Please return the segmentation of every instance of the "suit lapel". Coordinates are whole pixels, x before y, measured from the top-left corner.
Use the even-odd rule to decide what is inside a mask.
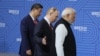
[[[49,25],[46,20],[44,20],[44,17],[43,19],[44,21],[45,23],[48,27],[49,28],[52,30],[53,29],[52,26]]]

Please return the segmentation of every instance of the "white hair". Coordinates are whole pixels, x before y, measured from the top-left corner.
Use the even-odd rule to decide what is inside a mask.
[[[62,12],[62,16],[61,14],[62,17],[68,14],[76,13],[76,11],[72,8],[65,8]]]

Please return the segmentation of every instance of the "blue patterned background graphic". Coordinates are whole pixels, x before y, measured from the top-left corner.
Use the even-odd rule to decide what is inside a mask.
[[[42,4],[44,8],[43,9],[42,14],[39,18],[40,21],[42,17],[44,17],[46,12],[48,8],[52,7],[56,7],[60,12],[60,14],[58,18],[58,19],[62,16],[60,16],[63,9],[67,7],[71,7],[75,9],[77,13],[76,14],[76,20],[74,24],[72,26],[73,31],[76,39],[77,49],[77,56],[100,56],[100,0],[0,0],[0,52],[15,53],[17,54],[18,53],[21,39],[19,27],[20,26],[20,22],[23,18],[25,16],[28,14],[32,5],[32,4],[37,3],[37,2]]]

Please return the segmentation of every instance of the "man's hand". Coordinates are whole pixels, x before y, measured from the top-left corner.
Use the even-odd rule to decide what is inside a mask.
[[[32,55],[32,54],[31,50],[27,50],[26,53],[28,55]]]
[[[45,45],[46,45],[46,35],[43,39],[42,37],[42,44]]]

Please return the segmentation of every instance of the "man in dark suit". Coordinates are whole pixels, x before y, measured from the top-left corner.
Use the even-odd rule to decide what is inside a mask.
[[[42,6],[41,4],[37,3],[36,3],[32,5],[31,10],[29,14],[28,16],[27,14],[26,18],[25,16],[21,22],[20,28],[22,40],[21,43],[19,53],[20,56],[33,56],[34,52],[34,41],[31,39],[33,39],[33,35],[35,26],[37,23],[37,18],[39,17],[43,7]]]
[[[75,15],[76,13],[74,9],[72,8],[65,8],[62,13],[62,17],[55,25],[54,30],[54,34],[52,38],[52,42],[50,52],[50,56],[76,56],[76,43],[75,38],[70,25],[75,21]]]
[[[50,8],[47,12],[46,16],[38,23],[35,29],[34,36],[36,45],[35,46],[35,55],[33,56],[49,56],[50,47],[51,43],[52,29],[52,25],[51,24],[55,21],[58,16],[58,10],[55,8]]]

